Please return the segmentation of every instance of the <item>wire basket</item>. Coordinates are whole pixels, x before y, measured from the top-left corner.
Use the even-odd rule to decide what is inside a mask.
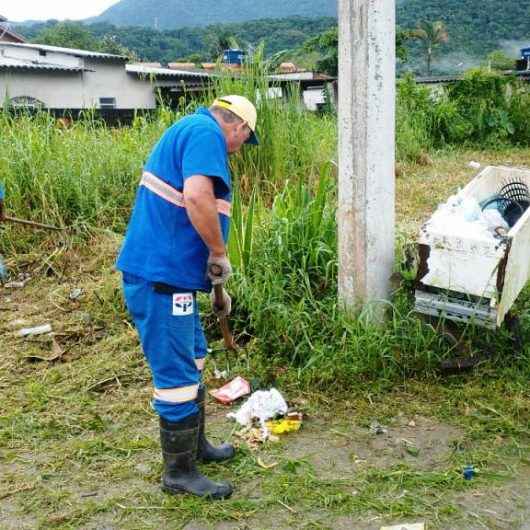
[[[482,210],[490,208],[494,208],[498,210],[511,229],[523,215],[530,205],[530,191],[526,183],[516,179],[512,179],[504,182],[497,194],[485,201],[482,205]]]

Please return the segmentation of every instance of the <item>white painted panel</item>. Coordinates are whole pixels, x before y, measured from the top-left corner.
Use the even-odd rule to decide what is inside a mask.
[[[56,64],[67,66],[81,67],[84,61],[80,58],[69,54],[46,51],[41,55],[38,49],[12,46],[0,47],[2,50],[2,54],[6,57],[28,60],[39,63]]]
[[[445,236],[422,231],[419,243],[430,246],[430,253],[428,261],[428,273],[420,281],[425,285],[470,294],[481,297],[495,298],[497,294],[497,275],[499,264],[506,252],[506,245],[498,241],[494,243]]]

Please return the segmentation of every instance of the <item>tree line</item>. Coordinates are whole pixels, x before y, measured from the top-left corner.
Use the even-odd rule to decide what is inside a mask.
[[[292,18],[264,20],[234,24],[214,25],[202,28],[185,28],[168,31],[158,31],[142,27],[119,28],[107,23],[97,23],[86,25],[80,23],[51,21],[34,25],[25,29],[25,35],[34,42],[65,47],[86,49],[128,56],[131,60],[154,61],[165,63],[180,61],[199,63],[217,60],[226,48],[239,47],[251,51],[262,43],[264,55],[274,64],[283,61],[292,61],[299,65],[335,76],[338,70],[338,30],[334,18],[306,19],[292,16]],[[400,70],[408,69],[420,74],[447,73],[443,66],[438,67],[435,60],[450,50],[454,36],[443,20],[419,20],[413,28],[397,28],[396,39],[396,54]],[[515,57],[509,57],[501,50],[495,50],[487,56],[486,64],[494,69],[509,69],[513,67]],[[481,62],[477,58],[475,66]]]

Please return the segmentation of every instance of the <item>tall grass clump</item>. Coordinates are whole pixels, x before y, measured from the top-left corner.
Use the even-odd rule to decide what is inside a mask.
[[[19,216],[66,226],[82,223],[91,226],[99,226],[118,230],[123,228],[134,194],[144,160],[151,146],[162,132],[162,120],[150,121],[138,118],[131,127],[112,129],[88,116],[66,128],[59,126],[53,118],[47,114],[10,116],[0,113],[0,174],[6,188],[6,202],[8,209]]]
[[[388,321],[380,326],[374,325],[365,314],[351,314],[344,312],[337,297],[337,257],[336,184],[331,168],[321,174],[316,186],[301,182],[288,183],[269,208],[256,198],[251,201],[251,215],[246,216],[237,231],[245,234],[244,240],[248,248],[253,248],[244,258],[233,259],[235,274],[229,286],[235,302],[232,320],[236,331],[243,340],[248,339],[247,350],[272,379],[279,373],[286,373],[305,385],[324,389],[353,387],[361,380],[376,380],[390,383],[411,376],[422,377],[432,375],[438,368],[442,359],[455,355],[454,346],[440,330],[422,321],[413,310],[412,270],[402,271],[404,280],[397,284],[388,307]],[[487,344],[488,351],[499,352],[499,363],[513,363],[513,359],[501,354],[514,348],[509,338],[503,333],[494,334],[470,327],[466,332],[468,342]],[[522,356],[519,364],[528,373],[528,350]],[[216,324],[210,320],[210,327],[217,328]]]
[[[257,128],[260,141],[259,148],[243,149],[240,155],[232,159],[233,174],[237,176],[240,188],[247,196],[255,186],[259,188],[261,196],[269,199],[279,190],[283,188],[287,180],[294,182],[299,179],[306,182],[318,176],[324,166],[328,165],[330,160],[336,158],[336,121],[333,116],[320,117],[304,110],[299,93],[296,89],[287,91],[286,98],[272,97],[274,90],[281,87],[270,87],[267,78],[267,65],[262,56],[262,47],[253,56],[240,77],[225,75],[214,80],[209,99],[222,94],[240,94],[246,96],[256,105],[258,112]]]

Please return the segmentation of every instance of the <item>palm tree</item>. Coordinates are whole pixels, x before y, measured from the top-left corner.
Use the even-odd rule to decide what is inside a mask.
[[[417,23],[417,28],[411,32],[411,37],[422,41],[426,56],[427,68],[427,75],[431,75],[432,71],[432,63],[434,51],[442,44],[446,43],[449,39],[448,32],[444,22],[440,21],[428,22],[430,21],[421,21]]]

